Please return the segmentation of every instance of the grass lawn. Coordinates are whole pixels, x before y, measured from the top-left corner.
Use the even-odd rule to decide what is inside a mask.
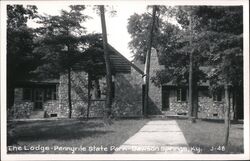
[[[100,153],[105,154],[112,153],[112,150],[110,150],[110,146],[119,146],[135,133],[148,122],[148,120],[136,119],[131,119],[129,120],[115,120],[112,125],[108,126],[104,125],[102,120],[91,120],[87,121],[73,120],[58,120],[42,121],[22,122],[18,122],[15,127],[16,134],[15,139],[17,140],[17,144],[23,149],[19,150],[13,151],[13,149],[9,149],[9,153],[39,153],[53,154],[63,154],[72,153],[72,148],[78,148],[75,153],[85,154],[92,153]],[[48,146],[49,150],[45,150]],[[97,148],[94,150],[95,146]],[[103,149],[106,147],[108,149]]]
[[[223,145],[224,139],[224,123],[220,121],[221,122],[209,120],[205,121],[206,120],[199,120],[198,119],[196,123],[192,123],[188,120],[177,120],[177,122],[183,133],[190,147],[200,147],[202,150],[201,154],[202,153],[206,154],[210,153],[214,154],[218,153],[220,154],[227,153],[225,154],[232,153],[242,153],[244,152],[243,137],[243,124],[231,124],[229,136],[229,146],[224,149]]]
[[[136,119],[114,120],[112,125],[108,126],[105,126],[102,120],[93,120],[85,121],[64,119],[66,120],[54,120],[21,122],[17,122],[15,128],[15,133],[14,137],[17,141],[17,145],[8,147],[9,153],[19,153],[38,154],[42,153],[51,154],[63,154],[72,153],[73,148],[77,148],[74,153],[78,154],[108,154],[113,153],[110,146],[118,147],[145,125],[151,119]],[[190,147],[198,147],[202,149],[201,153],[206,154],[217,153],[221,154],[226,153],[243,153],[243,124],[232,124],[230,129],[229,146],[224,149],[222,147],[224,139],[224,126],[223,122],[220,122],[199,120],[195,123],[192,123],[188,120],[176,120],[186,139]]]

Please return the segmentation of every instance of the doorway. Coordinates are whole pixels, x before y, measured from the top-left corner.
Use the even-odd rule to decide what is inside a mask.
[[[34,110],[43,110],[43,106],[44,96],[44,90],[41,88],[36,88],[34,91]]]
[[[169,111],[169,91],[165,88],[163,86],[162,91],[162,111]]]

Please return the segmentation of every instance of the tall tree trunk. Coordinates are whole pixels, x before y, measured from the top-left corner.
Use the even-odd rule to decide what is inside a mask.
[[[87,113],[87,121],[89,118],[89,112],[91,103],[90,98],[91,100],[91,93],[90,95],[92,83],[91,73],[89,71],[88,76],[88,100]]]
[[[198,100],[199,102],[198,97],[199,93],[198,92],[198,88],[196,78],[193,83],[193,115],[194,119],[197,119],[198,117],[198,106],[199,108],[198,104]]]
[[[68,72],[68,98],[69,112],[68,117],[71,118],[72,116],[72,107],[71,92],[71,69],[69,66],[67,70]]]
[[[151,52],[153,37],[154,36],[153,32],[155,24],[156,12],[156,6],[153,6],[152,16],[152,20],[149,34],[148,38],[147,51],[145,66],[145,71],[146,77],[145,82],[144,105],[144,116],[147,116],[148,104],[148,100],[149,100],[148,96],[149,90],[149,86],[150,70],[150,64]]]
[[[111,107],[112,103],[111,96],[111,87],[112,81],[111,68],[109,55],[108,50],[107,41],[107,37],[106,24],[105,19],[104,6],[102,5],[101,4],[100,9],[101,20],[102,30],[103,41],[104,55],[106,67],[106,75],[107,89],[106,100],[105,107],[105,111],[104,120],[109,120],[111,115]]]
[[[67,50],[67,67],[68,83],[68,103],[69,109],[68,118],[71,118],[72,116],[72,106],[71,91],[71,61],[70,52],[72,51],[71,49],[71,45],[70,47],[69,43],[66,44]],[[67,35],[69,35],[69,31],[67,29]]]
[[[225,84],[224,89],[225,87],[225,136],[224,145],[227,146],[228,144],[229,137],[230,121],[230,106],[229,93],[228,84]]]
[[[189,117],[192,121],[193,119],[193,50],[190,50],[189,61]],[[190,12],[189,15],[189,27],[190,35],[190,39],[189,41],[191,47],[192,45],[192,16]]]
[[[234,86],[233,90],[233,94],[232,103],[233,107],[231,108],[233,108],[234,116],[234,121],[238,121],[238,116],[237,105],[236,101],[237,103],[236,98],[237,100],[237,87],[235,88]]]
[[[194,62],[193,69],[193,90],[192,88],[193,94],[193,115],[194,119],[197,119],[198,117],[199,100],[199,96],[198,81],[198,74],[197,76],[198,71],[198,67],[197,62]]]

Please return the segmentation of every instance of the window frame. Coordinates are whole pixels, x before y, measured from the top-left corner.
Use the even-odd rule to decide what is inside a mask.
[[[32,101],[32,97],[33,91],[32,93],[32,88],[30,88],[24,87],[23,89],[22,96],[22,100],[25,101]],[[27,90],[29,90],[29,96],[28,97],[26,96],[27,92],[26,94]]]
[[[178,88],[176,91],[176,96],[177,102],[187,102],[187,89],[183,87],[182,88]]]
[[[57,93],[58,88],[56,86],[54,87],[48,87],[44,89],[44,95],[45,101],[50,101],[57,100],[57,96],[58,92]],[[51,97],[46,97],[49,96]]]
[[[218,91],[214,92],[212,96],[213,102],[222,102],[222,91]]]

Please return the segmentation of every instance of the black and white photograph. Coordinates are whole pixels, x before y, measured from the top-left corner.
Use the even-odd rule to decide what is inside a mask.
[[[183,1],[127,1],[123,0],[117,1],[13,1],[3,0],[1,6],[1,160],[49,160],[53,158],[59,160],[120,160],[146,160],[150,159],[165,160],[191,159],[196,160],[249,160],[249,0],[229,0],[208,2],[203,0]]]

